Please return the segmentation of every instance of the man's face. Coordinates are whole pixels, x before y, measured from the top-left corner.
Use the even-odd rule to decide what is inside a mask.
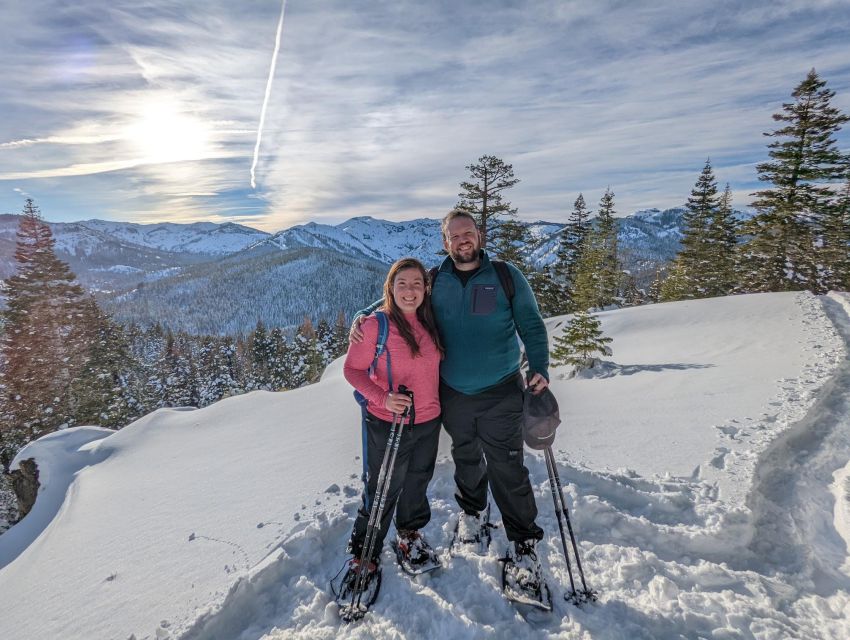
[[[457,264],[472,263],[478,261],[481,244],[480,234],[474,222],[466,217],[453,218],[448,225],[446,234],[444,238],[444,246],[452,259]]]

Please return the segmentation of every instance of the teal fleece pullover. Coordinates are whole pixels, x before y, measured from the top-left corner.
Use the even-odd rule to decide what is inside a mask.
[[[481,266],[464,287],[454,271],[451,258],[447,257],[442,264],[432,292],[432,304],[438,329],[447,354],[440,365],[440,377],[447,385],[464,394],[473,395],[496,385],[520,370],[520,351],[517,334],[524,343],[531,371],[548,377],[549,352],[547,332],[531,288],[522,273],[512,264],[507,265],[513,280],[515,292],[511,306],[500,284],[498,275],[486,253],[482,252]],[[360,313],[368,313],[381,306],[377,304]]]

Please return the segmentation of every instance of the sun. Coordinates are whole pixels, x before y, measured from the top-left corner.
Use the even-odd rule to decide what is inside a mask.
[[[161,99],[144,103],[138,108],[136,117],[126,130],[126,138],[133,146],[145,164],[167,163],[199,159],[209,156],[210,151],[210,131],[204,121],[181,107],[177,101]]]

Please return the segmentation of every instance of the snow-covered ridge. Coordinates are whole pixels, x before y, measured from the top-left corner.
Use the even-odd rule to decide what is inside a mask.
[[[400,573],[386,550],[383,590],[372,612],[359,625],[347,627],[336,618],[326,584],[339,567],[359,496],[359,417],[337,360],[316,385],[280,394],[258,392],[228,399],[201,410],[159,410],[118,432],[77,449],[76,474],[57,483],[49,470],[43,491],[68,490],[47,526],[19,523],[31,542],[17,551],[0,535],[1,638],[13,640],[33,637],[203,639],[382,637],[400,636],[550,638],[850,638],[850,577],[846,545],[840,544],[846,513],[833,497],[850,457],[850,371],[846,346],[850,338],[850,304],[845,293],[819,298],[800,293],[750,295],[638,307],[600,313],[604,331],[613,338],[613,364],[602,377],[565,380],[555,368],[551,379],[564,419],[554,447],[590,585],[600,591],[600,605],[579,610],[556,598],[554,614],[529,623],[499,594],[498,583],[505,534],[499,529],[488,557],[448,559],[440,573],[414,581]],[[526,453],[545,537],[539,549],[556,597],[568,584],[542,457]],[[433,517],[425,532],[437,548],[445,548],[456,512],[448,444],[444,437],[431,493]],[[53,469],[46,447],[63,441],[74,452],[71,430],[33,444],[22,453]],[[566,318],[547,320],[551,338]]]

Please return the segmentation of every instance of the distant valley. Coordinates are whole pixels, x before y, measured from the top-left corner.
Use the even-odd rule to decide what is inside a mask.
[[[93,292],[118,321],[149,325],[158,322],[170,328],[197,334],[235,334],[250,331],[259,319],[271,326],[294,327],[306,317],[334,319],[340,311],[348,315],[378,297],[388,263],[408,254],[431,266],[442,260],[439,219],[424,219],[396,222],[358,216],[335,226],[309,222],[272,234],[233,223],[141,224],[96,220],[67,223],[49,223],[56,239],[56,254],[70,265],[84,287]],[[622,266],[635,276],[639,286],[648,287],[658,266],[670,260],[679,249],[683,208],[660,211],[652,208],[617,220]],[[525,223],[532,239],[524,249],[527,263],[537,269],[553,261],[563,223]],[[15,233],[19,216],[0,214],[0,278],[6,278],[14,272]]]

